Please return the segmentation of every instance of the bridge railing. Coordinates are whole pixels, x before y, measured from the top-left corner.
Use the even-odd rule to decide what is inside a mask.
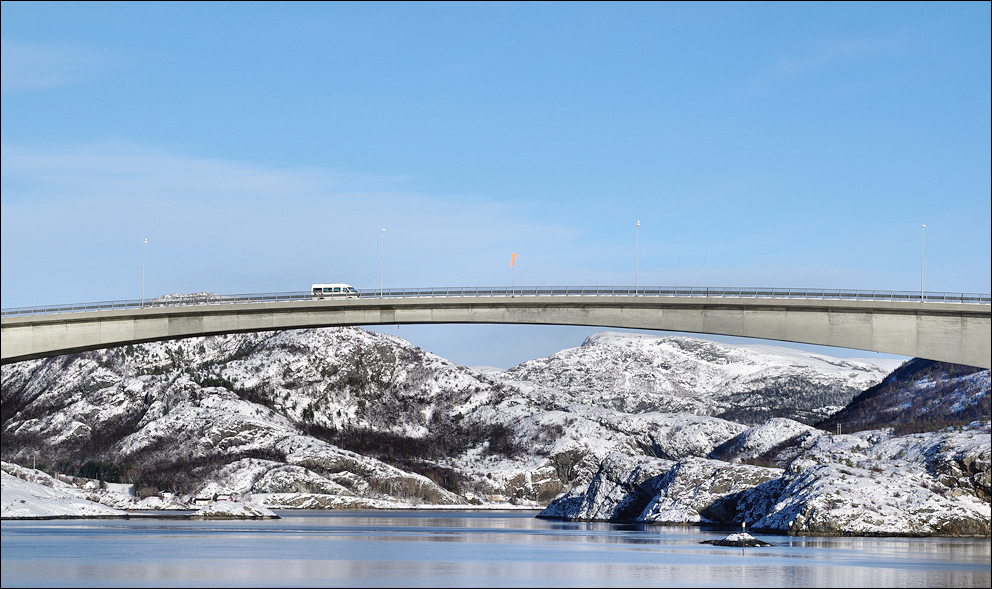
[[[840,289],[800,289],[753,287],[676,287],[542,286],[538,287],[461,287],[380,289],[366,289],[358,291],[361,298],[469,297],[606,296],[746,298],[827,299],[850,300],[992,304],[992,294],[964,293],[860,290]],[[189,295],[171,295],[145,300],[140,299],[8,308],[0,310],[0,317],[11,317],[44,314],[222,304],[304,301],[314,299],[309,291],[224,295],[201,293]]]

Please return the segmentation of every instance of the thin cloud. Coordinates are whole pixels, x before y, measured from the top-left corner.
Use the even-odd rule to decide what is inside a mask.
[[[3,93],[10,93],[52,88],[69,85],[97,77],[118,66],[119,61],[106,52],[85,46],[72,44],[43,45],[3,39],[0,43],[2,47],[2,72],[0,72],[0,87]]]
[[[208,199],[214,201],[283,198],[319,194],[331,191],[370,191],[389,190],[410,180],[406,176],[380,176],[339,172],[330,168],[305,167],[275,168],[228,160],[188,156],[126,143],[101,143],[50,148],[38,148],[4,144],[0,150],[0,172],[5,183],[16,183],[18,190],[3,192],[6,202],[28,198],[93,201],[127,197],[176,201]]]
[[[820,42],[819,46],[804,54],[781,56],[768,72],[773,76],[793,76],[827,67],[833,64],[858,61],[881,55],[895,54],[905,50],[908,44],[905,33],[897,33],[883,37],[852,39],[837,39]]]
[[[470,195],[429,195],[406,189],[407,177],[353,174],[320,167],[281,168],[236,161],[195,157],[126,145],[98,144],[50,149],[12,145],[2,146],[3,284],[5,305],[34,295],[15,293],[15,285],[29,281],[47,282],[71,275],[77,284],[88,280],[112,282],[126,270],[120,252],[147,237],[159,253],[169,251],[170,261],[158,263],[163,292],[212,289],[225,292],[291,289],[329,271],[362,285],[378,284],[381,227],[385,227],[387,285],[486,285],[510,281],[509,254],[518,250],[527,262],[516,277],[533,280],[542,259],[545,271],[581,265],[576,245],[583,232],[534,219],[533,211],[519,203],[497,202]]]

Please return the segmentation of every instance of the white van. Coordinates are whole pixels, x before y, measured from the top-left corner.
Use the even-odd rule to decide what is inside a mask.
[[[313,300],[329,298],[359,298],[360,295],[356,289],[350,285],[341,283],[330,283],[326,284],[313,284],[311,291]]]

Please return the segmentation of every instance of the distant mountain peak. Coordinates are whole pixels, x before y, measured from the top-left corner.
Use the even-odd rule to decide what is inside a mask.
[[[525,383],[564,393],[577,402],[596,404],[627,412],[653,411],[690,413],[719,416],[743,423],[754,424],[776,416],[813,424],[843,406],[861,391],[881,381],[888,372],[887,368],[861,360],[846,360],[784,347],[764,345],[736,345],[679,335],[657,335],[603,331],[588,336],[581,346],[560,351],[548,357],[524,362],[497,376],[507,382]]]

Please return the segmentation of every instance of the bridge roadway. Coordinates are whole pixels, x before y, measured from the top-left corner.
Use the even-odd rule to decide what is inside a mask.
[[[839,291],[803,291],[726,289],[642,290],[572,288],[565,290],[518,289],[512,293],[497,289],[401,291],[363,291],[362,298],[311,300],[309,294],[214,296],[209,298],[143,301],[69,306],[57,308],[4,309],[2,320],[2,364],[136,343],[233,333],[338,326],[449,323],[553,324],[642,329],[737,336],[858,349],[992,368],[989,295],[954,295],[958,299],[926,295],[926,301],[892,292],[885,296],[845,296]]]

